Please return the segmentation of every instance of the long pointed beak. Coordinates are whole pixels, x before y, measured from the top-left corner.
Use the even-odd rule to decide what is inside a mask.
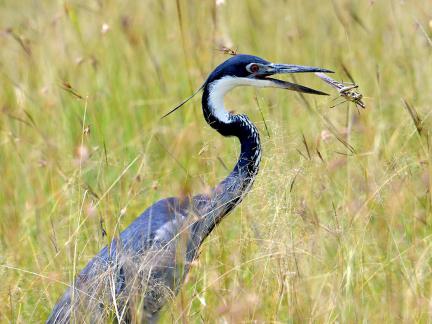
[[[274,74],[303,73],[311,73],[316,72],[333,73],[333,71],[326,69],[317,67],[297,65],[285,64],[269,64],[263,74],[256,76],[258,77],[262,77],[267,80],[271,81],[274,87],[300,92],[318,95],[328,95],[327,93],[304,86],[286,81],[285,81],[267,77]]]
[[[272,74],[296,73],[307,73],[318,72],[329,73],[333,73],[333,71],[326,69],[317,67],[307,66],[298,65],[284,64],[270,64],[269,67],[269,72],[272,72]]]

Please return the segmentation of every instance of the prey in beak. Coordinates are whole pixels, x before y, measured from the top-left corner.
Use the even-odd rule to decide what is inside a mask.
[[[246,68],[251,74],[247,77],[260,81],[269,81],[263,84],[257,86],[280,88],[300,92],[311,94],[320,95],[328,95],[327,93],[294,83],[282,80],[269,77],[276,74],[306,73],[314,73],[318,72],[329,73],[333,73],[333,71],[327,69],[315,67],[298,65],[284,64],[277,64],[271,63],[267,64],[255,63],[250,63]]]

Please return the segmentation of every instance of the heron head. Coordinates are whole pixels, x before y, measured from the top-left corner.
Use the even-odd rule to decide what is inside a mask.
[[[223,99],[226,93],[232,89],[238,86],[272,87],[286,89],[305,93],[321,95],[327,95],[326,93],[297,84],[269,77],[276,74],[319,72],[332,73],[332,71],[325,69],[316,67],[286,64],[280,64],[272,63],[256,56],[243,54],[239,54],[230,58],[218,66],[209,76],[203,85],[189,97],[176,106],[163,116],[163,118],[171,114],[182,106],[203,89],[207,96],[202,98],[209,98],[209,102],[219,111],[221,120],[226,120],[228,115],[224,110],[223,103]]]
[[[222,88],[225,92],[237,86],[273,87],[291,90],[299,92],[321,95],[327,95],[326,93],[293,83],[269,77],[276,74],[319,72],[332,73],[332,71],[325,69],[316,67],[297,65],[272,63],[253,55],[240,54],[232,57],[221,64],[210,74],[206,82],[208,86],[213,85],[217,85]]]

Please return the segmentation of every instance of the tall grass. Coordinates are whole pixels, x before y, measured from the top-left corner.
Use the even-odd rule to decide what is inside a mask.
[[[359,112],[345,104],[330,110],[330,99],[276,90],[236,89],[227,99],[227,105],[251,116],[261,131],[264,153],[261,171],[251,193],[239,207],[217,227],[202,247],[202,252],[179,295],[164,311],[162,320],[169,322],[362,322],[430,322],[432,317],[431,270],[432,238],[431,187],[432,17],[428,1],[230,1],[80,1],[24,1],[0,0],[0,163],[1,167],[0,196],[0,322],[23,323],[44,321],[58,298],[88,260],[149,205],[163,197],[206,191],[228,173],[220,161],[231,168],[239,152],[238,142],[220,137],[203,122],[199,98],[164,120],[158,118],[202,84],[208,72],[227,57],[215,49],[224,45],[274,61],[320,66],[336,70],[335,78],[347,80],[343,65],[352,74],[366,96],[367,110]],[[327,91],[332,91],[315,76],[295,76],[298,82]],[[269,130],[268,136],[258,105]]]

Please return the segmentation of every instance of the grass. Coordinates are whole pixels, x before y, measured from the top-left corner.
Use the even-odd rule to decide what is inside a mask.
[[[199,98],[164,120],[158,118],[201,85],[209,71],[228,57],[215,49],[223,45],[274,61],[326,67],[336,71],[335,78],[346,80],[345,65],[367,98],[365,112],[345,105],[329,110],[330,99],[271,89],[238,89],[228,96],[226,104],[251,117],[260,129],[264,149],[261,173],[246,200],[208,237],[180,295],[165,309],[162,322],[281,322],[430,322],[432,317],[432,237],[431,186],[432,18],[427,1],[270,1],[187,1],[48,1],[42,2],[1,0],[0,5],[0,161],[2,176],[0,183],[0,321],[17,323],[42,322],[74,276],[118,231],[123,229],[142,211],[159,198],[207,190],[227,174],[220,160],[230,168],[235,162],[239,148],[236,140],[219,137],[202,119]],[[331,92],[316,76],[295,76],[300,83]],[[268,136],[257,102],[270,132]]]

